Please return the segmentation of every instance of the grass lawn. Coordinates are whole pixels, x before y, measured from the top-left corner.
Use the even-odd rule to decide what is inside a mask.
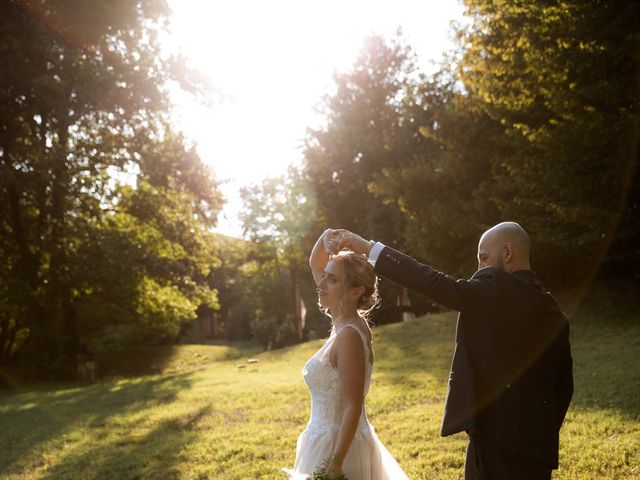
[[[323,343],[319,340],[264,354],[251,346],[217,346],[193,345],[174,347],[160,364],[149,351],[136,360],[159,373],[133,377],[111,377],[93,384],[59,384],[0,393],[0,478],[7,479],[274,479],[281,478],[280,467],[293,465],[296,439],[308,420],[309,397],[300,372],[305,361]],[[588,309],[573,317],[571,338],[574,358],[575,395],[561,434],[560,468],[554,479],[640,479],[640,314],[628,311],[624,318],[604,309],[602,314]],[[379,436],[413,479],[461,479],[466,439],[462,434],[442,439],[438,434],[453,343],[455,314],[444,313],[405,323],[379,327],[374,330],[376,361],[373,384],[367,403],[370,419]],[[238,365],[259,352],[260,362],[239,370]]]

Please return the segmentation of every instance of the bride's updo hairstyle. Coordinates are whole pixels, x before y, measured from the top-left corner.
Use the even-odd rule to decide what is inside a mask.
[[[350,250],[343,250],[331,258],[335,261],[343,264],[341,277],[341,281],[346,294],[347,288],[353,288],[364,287],[364,292],[358,300],[357,307],[358,312],[366,321],[372,310],[379,304],[378,285],[378,281],[373,268],[364,255],[360,255]]]

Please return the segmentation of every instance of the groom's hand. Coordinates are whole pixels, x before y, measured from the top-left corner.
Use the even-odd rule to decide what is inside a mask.
[[[358,235],[347,230],[342,229],[340,230],[334,230],[335,237],[337,245],[335,250],[339,251],[346,248],[351,250],[356,253],[361,254],[368,255],[371,247],[370,242],[366,240]]]

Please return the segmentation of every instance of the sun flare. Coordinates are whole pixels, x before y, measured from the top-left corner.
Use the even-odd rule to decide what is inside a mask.
[[[449,23],[462,17],[462,7],[454,0],[439,2],[399,1],[395,2],[328,1],[321,4],[308,2],[259,2],[255,1],[219,2],[181,0],[169,2],[173,12],[170,35],[164,40],[168,50],[181,52],[192,66],[208,78],[215,89],[216,105],[209,107],[199,105],[185,94],[174,92],[175,123],[195,142],[204,161],[212,166],[217,177],[226,182],[222,187],[228,202],[222,224],[233,234],[239,234],[234,214],[239,208],[237,193],[239,186],[254,183],[265,177],[283,174],[289,165],[301,161],[300,146],[306,130],[322,121],[314,109],[332,86],[332,76],[335,71],[346,71],[354,62],[365,37],[373,33],[392,36],[400,26],[407,41],[414,49],[423,70],[430,70],[430,64],[452,46]]]

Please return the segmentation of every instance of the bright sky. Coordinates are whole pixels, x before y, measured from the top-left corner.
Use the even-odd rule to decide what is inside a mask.
[[[318,125],[319,120],[314,110],[324,94],[331,91],[333,71],[348,71],[355,60],[365,36],[377,32],[391,37],[400,25],[406,40],[416,52],[421,69],[426,72],[434,71],[433,63],[441,59],[442,53],[453,46],[450,21],[461,21],[463,8],[457,0],[326,0],[322,2],[273,0],[267,2],[256,0],[217,1],[209,0],[169,0],[173,13],[171,32],[166,41],[169,49],[181,52],[192,66],[210,79],[217,92],[218,101],[211,107],[200,106],[185,94],[174,94],[176,124],[197,146],[201,158],[212,167],[217,178],[223,182],[222,190],[227,200],[217,231],[239,237],[242,229],[236,216],[241,206],[238,193],[240,186],[255,183],[266,177],[284,174],[288,166],[301,160],[301,145],[307,128]]]

